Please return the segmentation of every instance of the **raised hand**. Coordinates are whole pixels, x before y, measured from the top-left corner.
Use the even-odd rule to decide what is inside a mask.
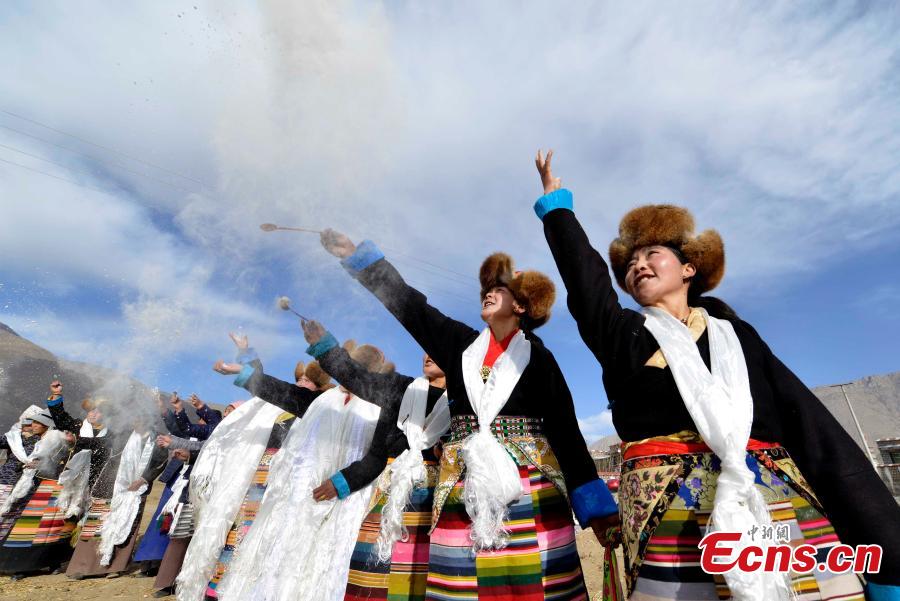
[[[205,403],[193,392],[189,398],[190,403],[191,403],[195,410],[199,410],[205,406]]]
[[[229,336],[232,340],[239,351],[246,351],[249,347],[248,337],[246,335],[230,332]]]
[[[165,405],[161,393],[157,392],[156,399],[158,409],[161,416],[165,417],[169,409]]]
[[[55,400],[62,396],[63,384],[58,380],[53,380],[50,385],[50,393],[49,400]]]
[[[235,363],[227,363],[222,360],[218,360],[214,363],[213,370],[223,375],[236,375],[240,373],[242,369],[242,365]]]
[[[329,253],[339,258],[345,258],[353,254],[356,250],[355,244],[344,234],[330,228],[322,231],[320,235],[321,244]]]
[[[162,448],[168,448],[171,444],[173,438],[169,435],[158,435],[156,441],[156,445]]]
[[[175,413],[180,413],[183,409],[183,404],[182,400],[178,397],[178,393],[173,391],[170,403],[172,406]]]
[[[551,166],[551,162],[553,155],[553,149],[548,151],[546,158],[543,157],[541,149],[538,151],[535,162],[538,171],[540,175],[545,195],[557,190],[561,189],[561,179],[553,177]]]
[[[301,322],[301,326],[303,330],[306,341],[311,345],[315,344],[320,341],[322,337],[324,337],[327,331],[319,322],[312,320],[314,321],[309,321]]]

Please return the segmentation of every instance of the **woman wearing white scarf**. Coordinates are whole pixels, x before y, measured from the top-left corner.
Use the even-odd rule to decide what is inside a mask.
[[[32,405],[24,411],[10,429],[4,436],[0,437],[0,451],[7,450],[7,459],[0,467],[0,507],[2,507],[9,493],[21,475],[24,463],[28,462],[28,456],[32,451],[38,439],[31,432],[32,416],[39,413],[43,410],[36,405]],[[0,524],[0,543],[5,538],[4,529]]]
[[[377,482],[369,503],[370,511],[363,521],[352,556],[344,600],[390,597],[396,601],[421,598],[426,586],[428,562],[429,535],[433,496],[438,474],[434,447],[450,426],[450,415],[446,397],[444,372],[426,355],[423,359],[423,377],[415,378],[393,372],[385,374],[369,371],[337,343],[336,339],[316,322],[305,322],[303,331],[310,346],[307,350],[340,384],[355,394],[379,405],[383,412],[391,412],[395,426],[382,448],[389,464]]]
[[[611,496],[598,474],[577,425],[571,395],[553,355],[532,331],[547,322],[555,296],[552,282],[539,272],[514,272],[510,257],[497,252],[481,265],[481,315],[487,326],[481,332],[442,314],[419,292],[408,285],[372,242],[366,240],[357,247],[344,235],[328,229],[321,236],[327,251],[343,259],[342,265],[383,303],[446,374],[451,417],[451,439],[444,447],[434,500],[426,597],[442,598],[456,595],[485,596],[502,594],[523,599],[585,599],[586,593],[574,538],[571,504],[583,527],[617,510]]]
[[[139,522],[149,485],[140,477],[151,464],[156,437],[154,432],[148,428],[144,418],[135,422],[133,431],[125,437],[121,435],[109,437],[116,450],[101,470],[91,488],[91,505],[82,520],[78,542],[66,572],[67,576],[72,579],[120,573],[128,569],[137,540]]]
[[[54,421],[45,410],[32,415],[32,433],[38,440],[28,455],[21,474],[0,509],[0,530],[4,535],[0,542],[0,574],[14,574],[14,579],[22,578],[26,573],[47,568],[55,569],[67,559],[71,552],[69,541],[75,523],[67,521],[56,505],[62,488],[56,480],[70,453],[70,445],[74,438],[55,429]]]
[[[697,567],[697,543],[705,532],[729,531],[743,534],[733,551],[752,543],[769,546],[774,521],[795,545],[812,541],[822,555],[841,541],[852,544],[882,543],[884,551],[881,574],[867,574],[869,598],[886,599],[900,589],[900,558],[895,541],[900,539],[900,510],[859,448],[818,400],[770,351],[759,335],[723,302],[703,294],[717,286],[724,273],[724,244],[712,229],[695,236],[693,218],[685,209],[669,205],[645,206],[629,212],[621,221],[618,238],[610,245],[611,268],[620,285],[643,309],[639,313],[620,306],[605,262],[589,243],[572,210],[572,196],[551,173],[549,160],[537,155],[545,193],[534,206],[570,297],[568,303],[584,340],[600,362],[614,423],[625,447],[620,499],[627,586],[632,599],[700,599],[730,594],[733,599],[766,601],[789,598],[793,592],[808,599],[857,598],[863,593],[857,575],[815,570],[809,575],[730,571],[725,574],[726,591]]]

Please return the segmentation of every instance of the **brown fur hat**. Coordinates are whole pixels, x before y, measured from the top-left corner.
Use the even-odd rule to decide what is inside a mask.
[[[331,377],[323,370],[317,361],[312,361],[305,365],[302,361],[297,363],[294,374],[296,382],[304,376],[314,383],[319,390],[326,390],[335,386],[331,381]]]
[[[342,346],[350,355],[351,359],[360,364],[369,372],[386,374],[395,371],[395,365],[391,362],[387,361],[382,351],[378,348],[372,345],[367,344],[359,345],[353,340],[348,340]]]
[[[698,235],[694,234],[695,227],[693,217],[687,209],[676,205],[643,205],[630,211],[623,218],[619,227],[619,237],[610,244],[609,250],[611,266],[619,285],[624,289],[627,266],[635,250],[647,246],[660,245],[676,249],[698,270],[691,283],[690,291],[692,295],[699,295],[716,287],[724,276],[725,264],[724,242],[716,230],[707,230]]]
[[[102,409],[102,407],[106,402],[106,398],[93,397],[89,397],[82,400],[81,406],[84,411],[89,412],[95,409]]]
[[[501,286],[508,288],[517,302],[526,309],[522,325],[529,329],[535,329],[543,325],[549,320],[552,307],[555,301],[555,287],[551,279],[539,271],[530,271],[515,272],[511,256],[498,252],[487,257],[480,267],[481,299],[494,287]]]

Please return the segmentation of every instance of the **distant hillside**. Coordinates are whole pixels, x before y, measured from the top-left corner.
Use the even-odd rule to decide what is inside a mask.
[[[52,353],[20,336],[7,325],[0,323],[0,431],[6,431],[24,409],[31,404],[43,405],[47,397],[50,380],[58,377],[63,381],[65,397],[70,400],[73,414],[81,417],[80,401],[112,379],[124,377],[126,382],[149,393],[149,388],[139,381],[120,375],[113,371],[99,366],[59,359]]]

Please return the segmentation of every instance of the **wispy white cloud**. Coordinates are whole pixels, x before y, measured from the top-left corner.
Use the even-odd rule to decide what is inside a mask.
[[[614,433],[611,411],[605,410],[603,412],[578,419],[579,428],[588,444],[589,444],[604,436]]]

